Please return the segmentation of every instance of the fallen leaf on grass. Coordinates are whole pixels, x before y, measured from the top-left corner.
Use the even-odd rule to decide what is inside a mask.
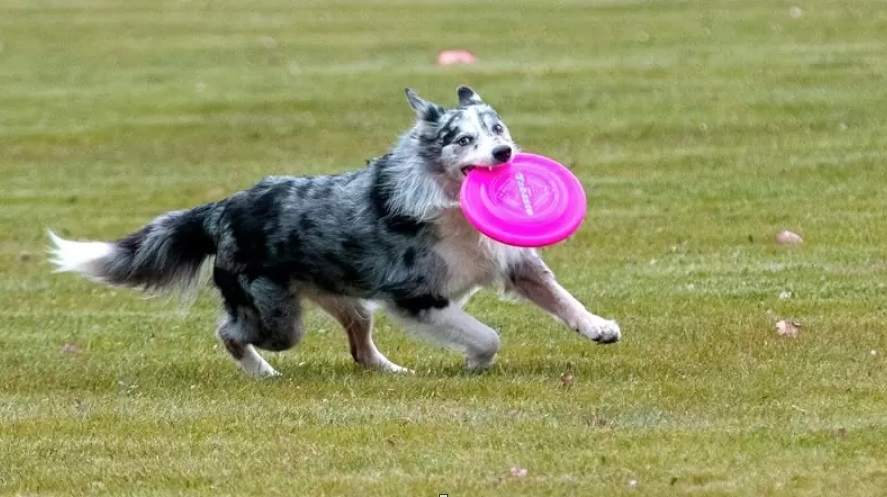
[[[524,468],[522,468],[518,466],[512,466],[510,470],[510,475],[515,478],[525,478],[528,474],[528,470]]]
[[[19,254],[19,261],[23,263],[29,262],[32,258],[31,254],[28,252],[23,252]]]
[[[787,230],[783,230],[776,235],[776,242],[781,245],[798,245],[803,243],[803,238],[799,235],[793,232]]]
[[[792,337],[796,337],[799,333],[802,326],[801,324],[795,321],[785,320],[779,320],[776,324],[776,329],[778,334],[782,336]]]
[[[573,383],[575,378],[574,374],[572,370],[572,365],[568,365],[567,369],[560,377],[561,387],[570,387]]]
[[[67,354],[75,354],[80,353],[81,349],[77,346],[69,343],[70,344],[66,344],[62,347],[61,352]]]

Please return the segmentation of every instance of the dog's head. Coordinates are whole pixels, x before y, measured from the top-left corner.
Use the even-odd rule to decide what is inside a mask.
[[[469,87],[458,87],[459,107],[448,109],[423,99],[411,89],[406,89],[407,99],[418,117],[414,132],[419,148],[418,153],[432,172],[452,181],[460,183],[471,169],[477,167],[495,167],[507,162],[519,151],[506,126],[494,109],[484,102],[478,94]]]

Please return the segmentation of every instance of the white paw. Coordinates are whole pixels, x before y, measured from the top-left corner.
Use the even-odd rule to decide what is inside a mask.
[[[267,364],[262,364],[255,367],[249,368],[244,367],[244,369],[248,375],[252,377],[257,379],[274,377],[281,376],[281,373],[280,373],[272,367],[266,363]]]
[[[585,337],[600,344],[604,344],[615,343],[621,339],[621,333],[619,325],[614,320],[608,320],[592,314],[589,314],[575,327],[576,331]]]
[[[393,363],[389,363],[389,364],[381,368],[383,370],[399,374],[414,374],[414,371],[404,367],[398,365]]]
[[[384,362],[374,365],[373,367],[382,371],[390,372],[400,374],[414,374],[414,371],[396,364],[390,361],[386,360]]]
[[[368,361],[361,363],[362,366],[367,368],[376,369],[382,371],[400,374],[412,374],[415,372],[392,362],[383,356],[379,356]]]
[[[471,356],[467,357],[466,363],[466,367],[468,370],[477,371],[485,370],[491,368],[495,363],[496,355],[494,354],[491,356]]]

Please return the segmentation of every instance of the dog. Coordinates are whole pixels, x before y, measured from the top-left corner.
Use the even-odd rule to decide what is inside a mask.
[[[49,233],[56,272],[75,272],[102,283],[154,292],[192,288],[199,283],[201,266],[212,258],[212,279],[223,300],[225,312],[215,333],[227,351],[248,375],[258,377],[279,375],[256,350],[283,351],[298,344],[304,333],[301,301],[307,298],[339,322],[346,331],[352,357],[360,366],[396,372],[408,372],[381,353],[372,340],[373,310],[380,306],[405,328],[464,353],[467,369],[484,369],[493,365],[501,343],[497,332],[461,309],[470,296],[481,287],[497,286],[537,305],[584,337],[602,344],[617,342],[622,337],[618,323],[593,314],[557,282],[555,276],[535,250],[504,245],[482,235],[465,219],[459,204],[459,189],[470,169],[478,167],[494,168],[507,162],[520,150],[498,113],[469,87],[458,87],[458,108],[446,108],[426,100],[409,88],[404,91],[417,119],[385,155],[372,159],[360,170],[324,176],[270,176],[224,200],[161,215],[142,228],[114,242],[73,242]]]

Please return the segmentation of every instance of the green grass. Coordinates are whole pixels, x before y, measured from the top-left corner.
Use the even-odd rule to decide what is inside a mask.
[[[0,491],[7,495],[557,495],[875,495],[887,487],[887,333],[887,231],[884,227],[887,139],[885,87],[887,15],[880,1],[648,1],[267,1],[5,0],[0,6]],[[606,348],[587,343],[529,306],[507,304],[486,293],[472,301],[470,311],[502,332],[503,345],[497,369],[481,376],[462,373],[460,357],[413,340],[379,317],[377,342],[392,360],[418,371],[410,378],[360,371],[351,364],[344,333],[314,309],[308,315],[309,336],[297,350],[268,357],[284,377],[260,383],[247,378],[225,356],[212,336],[219,305],[208,289],[188,308],[89,283],[71,275],[52,275],[44,253],[47,227],[76,238],[110,239],[132,231],[157,214],[229,195],[268,174],[344,171],[383,151],[412,119],[401,89],[408,84],[439,103],[453,104],[460,83],[469,83],[498,108],[524,147],[571,163],[589,193],[589,216],[577,236],[543,252],[562,282],[599,314],[621,321],[625,342]],[[480,60],[474,67],[437,68],[434,55],[445,48],[471,48]],[[778,247],[772,237],[782,227],[801,232],[807,241],[797,248]],[[777,337],[773,321],[785,316],[805,325],[797,339]],[[560,388],[558,377],[572,361],[576,378],[571,388]],[[510,476],[512,465],[528,469],[524,478]],[[78,345],[80,353],[62,353],[67,343]]]

